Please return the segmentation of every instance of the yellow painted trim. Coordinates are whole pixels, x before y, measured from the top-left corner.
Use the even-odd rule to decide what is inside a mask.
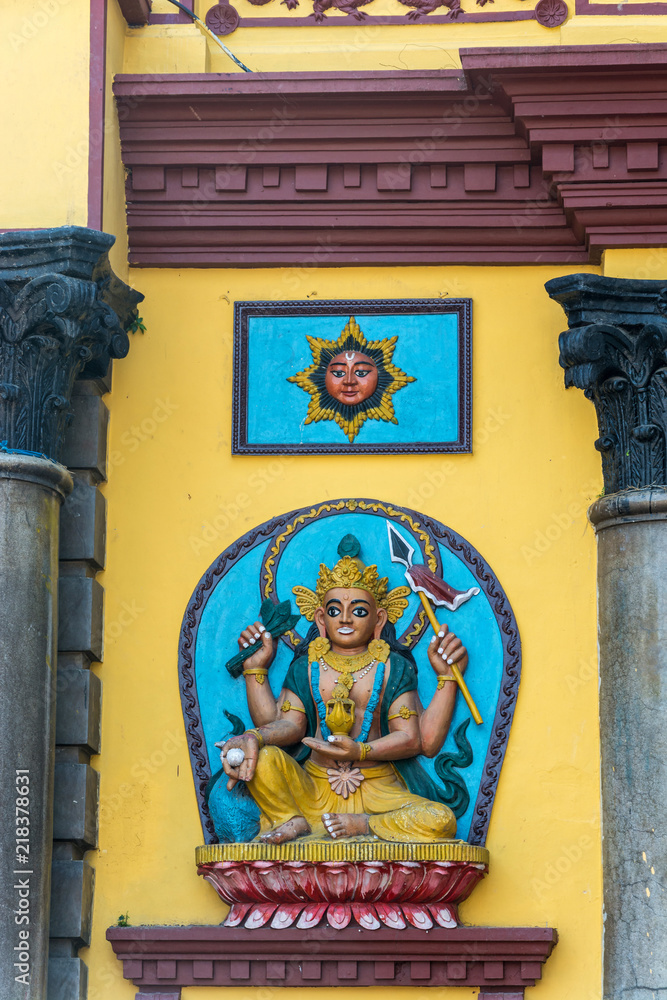
[[[310,862],[413,861],[454,861],[488,865],[490,856],[487,849],[460,841],[450,841],[438,843],[396,843],[369,839],[345,842],[300,840],[278,845],[256,842],[206,845],[198,847],[195,852],[196,865],[227,861],[303,861]]]

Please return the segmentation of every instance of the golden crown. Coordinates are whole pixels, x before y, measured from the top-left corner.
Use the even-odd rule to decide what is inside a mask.
[[[393,624],[400,618],[408,603],[409,588],[405,586],[398,587],[388,592],[388,578],[379,576],[377,565],[364,566],[358,557],[360,547],[357,539],[347,534],[338,547],[338,552],[342,557],[331,570],[324,563],[320,565],[315,591],[299,586],[293,587],[296,603],[300,611],[308,621],[312,621],[316,610],[323,605],[326,593],[335,588],[353,588],[365,590],[372,595],[378,607],[386,610],[389,621]]]

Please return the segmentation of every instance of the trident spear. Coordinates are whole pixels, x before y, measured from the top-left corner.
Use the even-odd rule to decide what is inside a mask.
[[[479,587],[473,587],[465,591],[457,591],[436,575],[427,567],[422,565],[414,566],[412,562],[415,550],[403,537],[388,520],[387,523],[391,561],[406,566],[405,577],[412,591],[418,594],[429,621],[437,637],[441,629],[430,603],[431,600],[436,606],[444,606],[454,612],[473,596],[479,594]],[[482,725],[482,718],[458,667],[455,663],[450,665],[452,673],[476,723]]]

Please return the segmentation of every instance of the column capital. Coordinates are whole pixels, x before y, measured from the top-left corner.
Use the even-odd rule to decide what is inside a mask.
[[[76,377],[92,378],[105,376],[111,358],[123,358],[129,351],[128,330],[137,314],[137,305],[144,297],[120,280],[112,271],[107,254],[116,238],[91,229],[70,226],[47,230],[0,233],[0,449],[33,453],[58,459],[68,415],[73,385]]]
[[[605,494],[611,494],[630,488],[638,489],[667,485],[667,283],[661,281],[612,278],[583,273],[554,278],[545,284],[548,294],[564,308],[570,328],[559,337],[561,367],[565,370],[565,386],[578,386],[595,405],[600,435],[594,445],[601,452]]]

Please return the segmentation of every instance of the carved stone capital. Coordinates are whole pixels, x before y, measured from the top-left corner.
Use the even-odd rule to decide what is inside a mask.
[[[565,385],[579,387],[596,407],[600,435],[594,446],[601,452],[606,495],[630,488],[667,485],[667,284],[660,281],[608,278],[590,274],[575,274],[552,279],[545,286],[550,297],[561,304],[568,318],[570,329],[559,336],[560,362],[565,371]]]
[[[119,280],[111,270],[107,254],[115,238],[104,233],[77,227],[64,227],[49,230],[0,234],[0,448],[44,455],[57,461],[69,412],[74,379],[103,377],[112,358],[123,358],[130,348],[127,331],[137,314],[136,306],[144,297]]]

